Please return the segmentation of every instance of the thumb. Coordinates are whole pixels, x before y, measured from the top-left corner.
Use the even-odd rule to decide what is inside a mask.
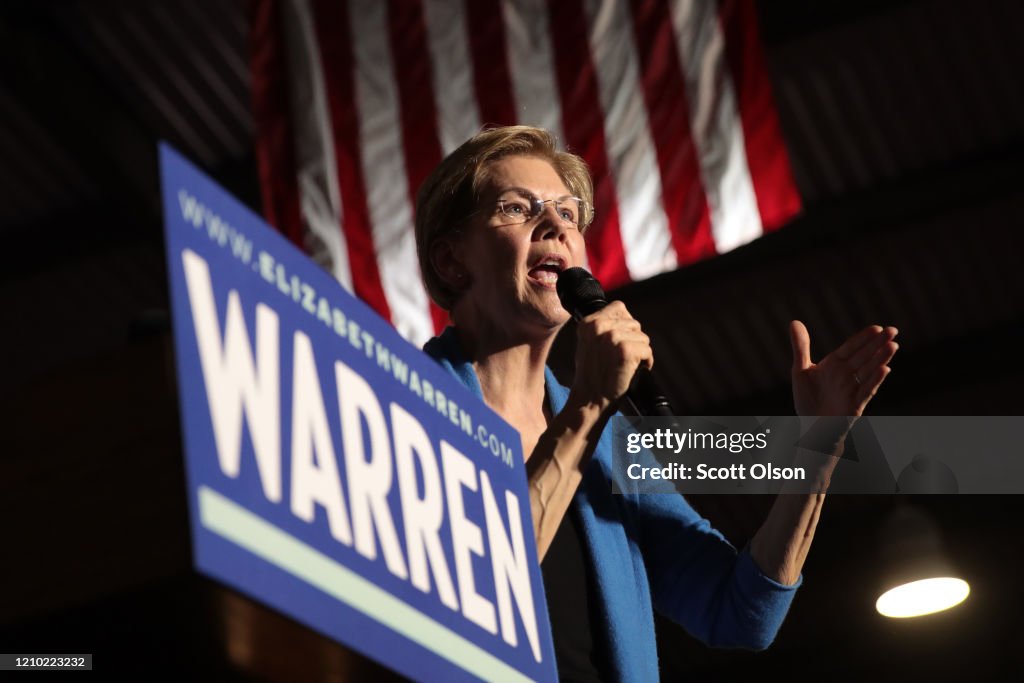
[[[808,368],[812,365],[810,354],[810,340],[808,331],[805,325],[799,320],[793,320],[790,324],[790,335],[793,354],[793,370],[803,370]]]

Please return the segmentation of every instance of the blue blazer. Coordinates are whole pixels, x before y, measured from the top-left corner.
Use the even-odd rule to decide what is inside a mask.
[[[582,521],[582,542],[595,579],[603,618],[594,628],[604,627],[603,639],[610,647],[609,659],[619,681],[656,681],[659,677],[653,610],[657,609],[708,645],[762,650],[772,643],[803,577],[793,586],[785,586],[763,575],[746,548],[739,553],[707,520],[698,515],[680,494],[612,494],[611,480],[612,429],[605,428],[572,502]],[[424,350],[482,400],[482,388],[471,363],[464,356],[451,326],[424,346]],[[552,414],[560,413],[568,399],[568,389],[558,383],[550,369],[546,367],[546,392]]]

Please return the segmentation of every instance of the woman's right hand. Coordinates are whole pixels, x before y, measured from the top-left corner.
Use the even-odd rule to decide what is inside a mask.
[[[570,393],[570,400],[597,407],[605,414],[627,391],[638,368],[643,365],[649,369],[653,368],[653,353],[649,338],[642,330],[640,324],[628,311],[621,301],[613,301],[604,308],[586,317],[578,323],[575,378]]]

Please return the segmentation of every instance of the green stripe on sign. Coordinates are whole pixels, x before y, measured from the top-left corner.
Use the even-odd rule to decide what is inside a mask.
[[[201,523],[205,527],[301,580],[357,610],[392,630],[484,680],[528,682],[529,678],[488,652],[312,547],[273,525],[240,505],[206,486],[200,486],[198,492]]]

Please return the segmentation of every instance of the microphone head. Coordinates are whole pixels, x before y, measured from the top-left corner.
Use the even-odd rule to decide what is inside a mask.
[[[557,281],[556,288],[562,306],[575,317],[580,318],[590,314],[604,307],[607,303],[604,292],[599,282],[588,271],[581,267],[572,267],[560,273]]]

